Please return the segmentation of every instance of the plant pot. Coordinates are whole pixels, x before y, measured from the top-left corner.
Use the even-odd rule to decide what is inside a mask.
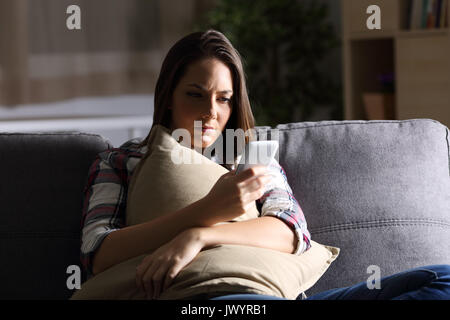
[[[366,116],[367,120],[395,120],[395,110],[394,106],[395,102],[395,95],[388,93],[363,93],[363,100],[365,108]]]

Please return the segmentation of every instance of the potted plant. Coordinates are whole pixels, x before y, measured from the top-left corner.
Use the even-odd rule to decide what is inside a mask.
[[[247,76],[249,95],[257,125],[268,125],[273,126],[277,124],[305,120],[311,115],[315,106],[327,104],[335,106],[334,117],[341,117],[341,87],[332,81],[331,77],[320,70],[320,65],[325,55],[338,46],[340,42],[327,18],[328,10],[326,5],[313,0],[262,0],[252,1],[230,0],[218,0],[213,8],[204,15],[202,21],[197,25],[196,30],[204,30],[208,28],[214,28],[225,34],[242,55]]]

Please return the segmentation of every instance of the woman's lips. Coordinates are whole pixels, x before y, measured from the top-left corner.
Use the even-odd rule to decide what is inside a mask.
[[[202,129],[202,133],[207,134],[213,134],[215,133],[215,129],[209,128],[207,128],[203,127]]]

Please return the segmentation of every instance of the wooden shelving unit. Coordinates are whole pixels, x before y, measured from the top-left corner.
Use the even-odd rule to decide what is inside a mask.
[[[444,28],[407,30],[408,0],[341,0],[343,23],[343,47],[345,120],[367,119],[362,94],[372,92],[382,92],[382,86],[377,77],[379,74],[392,72],[395,76],[395,86],[394,99],[395,119],[429,118],[437,120],[450,128],[450,30],[448,26]],[[368,30],[366,26],[366,8],[373,3],[381,8],[381,30]]]

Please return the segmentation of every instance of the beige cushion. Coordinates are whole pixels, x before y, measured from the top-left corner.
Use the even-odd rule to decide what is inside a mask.
[[[201,251],[197,257],[179,273],[169,288],[161,294],[160,299],[181,299],[204,293],[256,293],[294,299],[302,292],[311,287],[322,275],[339,254],[338,248],[323,245],[312,241],[312,247],[303,254],[295,255],[264,248],[239,245],[219,245],[207,250]],[[215,182],[228,170],[195,151],[180,145],[170,134],[168,128],[158,125],[153,127],[149,143],[149,151],[139,164],[130,183],[127,208],[127,225],[145,222],[170,211],[181,209],[205,196],[211,189]],[[90,279],[73,295],[72,299],[145,299],[143,293],[138,291],[135,284],[135,275],[136,269],[146,254],[121,262]],[[171,159],[172,152],[184,151],[190,156],[193,163],[176,165]],[[258,217],[259,213],[254,203],[246,213],[234,220],[239,221]]]
[[[170,212],[177,211],[206,196],[220,177],[230,171],[194,150],[184,147],[173,138],[167,128],[161,125],[155,125],[152,130],[149,140],[149,150],[137,167],[130,182],[127,205],[127,226],[145,222]],[[259,213],[254,202],[244,215],[237,217],[233,221],[245,220],[258,217]],[[177,154],[184,163],[176,164],[172,160]]]

